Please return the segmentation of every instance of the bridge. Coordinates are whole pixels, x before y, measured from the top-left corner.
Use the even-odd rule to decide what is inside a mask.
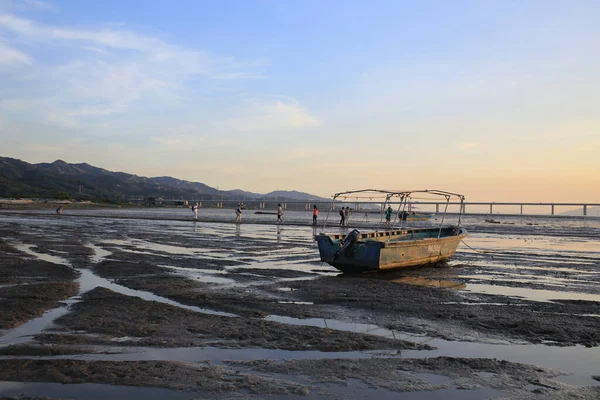
[[[279,204],[286,210],[311,210],[316,204],[319,210],[326,211],[332,208],[350,207],[353,211],[370,212],[380,212],[384,205],[382,202],[364,201],[336,201],[334,204],[330,201],[314,200],[297,200],[293,201],[236,199],[220,200],[205,200],[201,198],[193,200],[163,200],[164,205],[190,205],[197,202],[201,207],[220,208],[235,208],[239,204],[243,204],[244,208],[258,210],[276,210]],[[463,202],[461,211],[466,214],[513,215],[541,215],[556,216],[557,212],[572,211],[579,211],[577,215],[582,216],[588,216],[590,208],[595,207],[600,208],[600,203],[550,202]],[[410,203],[418,212],[432,212],[439,213],[445,210],[449,213],[460,213],[461,202],[439,202],[414,202]],[[392,202],[392,207],[399,206],[399,202]],[[594,216],[600,216],[600,210],[594,212]]]

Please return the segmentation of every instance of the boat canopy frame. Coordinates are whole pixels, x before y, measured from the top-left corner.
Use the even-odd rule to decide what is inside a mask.
[[[402,229],[404,220],[403,218],[398,218],[399,215],[403,214],[412,203],[411,199],[413,194],[425,194],[435,196],[439,196],[445,198],[445,206],[439,228],[438,237],[440,237],[448,208],[451,199],[456,199],[460,200],[460,206],[458,216],[458,221],[456,227],[460,227],[461,219],[464,209],[465,196],[461,194],[439,190],[424,189],[418,190],[392,190],[370,189],[364,189],[360,190],[356,190],[340,192],[333,195],[332,204],[325,219],[321,232],[325,231],[331,211],[334,210],[336,200],[341,197],[366,198],[373,199],[373,197],[385,197],[378,226],[376,228],[376,233],[381,229]],[[398,207],[394,214],[394,220],[388,226],[384,226],[383,220],[387,207],[391,207],[394,198],[399,198]],[[399,219],[401,225],[397,228],[395,226]]]

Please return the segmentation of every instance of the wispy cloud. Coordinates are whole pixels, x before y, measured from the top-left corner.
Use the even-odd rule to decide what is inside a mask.
[[[482,144],[475,142],[462,142],[457,145],[458,150],[465,152],[474,151],[478,150],[482,148]]]
[[[29,56],[22,52],[13,48],[7,46],[0,41],[0,68],[4,66],[9,66],[13,65],[24,64],[31,65],[31,60]]]
[[[294,102],[289,100],[272,100],[270,101],[254,101],[247,103],[243,106],[242,115],[223,121],[217,122],[215,125],[244,132],[257,131],[282,130],[304,128],[314,128],[321,124],[320,120]]]
[[[16,11],[48,11],[56,9],[53,4],[49,2],[38,0],[0,0],[0,9],[8,9]]]
[[[8,12],[0,13],[0,40],[4,37],[6,42],[0,41],[0,66],[23,64],[33,65],[27,74],[12,74],[11,81],[23,81],[25,87],[8,98],[26,104],[28,98],[35,98],[35,102],[43,104],[34,111],[48,122],[73,127],[109,116],[131,112],[142,113],[149,109],[162,109],[164,104],[174,108],[179,103],[182,107],[187,105],[182,98],[201,95],[196,89],[205,90],[222,84],[224,80],[235,81],[262,78],[268,61],[261,57],[248,60],[241,60],[229,55],[219,55],[171,43],[163,38],[124,29],[100,28],[77,28],[44,24]],[[48,49],[53,50],[58,57],[48,57]],[[0,90],[9,88],[0,82]],[[44,85],[34,85],[30,82],[42,82]],[[28,54],[18,48],[27,47]]]
[[[40,22],[41,18],[0,11],[0,57],[5,57],[7,68],[0,68],[0,114],[5,122],[0,132],[12,131],[10,145],[5,143],[7,152],[32,160],[45,160],[49,157],[75,161],[84,161],[111,169],[133,171],[152,160],[160,160],[145,167],[148,175],[170,175],[199,180],[197,174],[211,174],[217,182],[227,176],[237,179],[249,179],[260,174],[262,158],[287,134],[316,128],[323,124],[320,117],[292,97],[257,90],[257,85],[268,78],[269,60],[261,56],[240,58],[233,54],[221,54],[183,45],[166,36],[144,34],[139,29],[52,25]],[[290,147],[279,152],[268,165],[275,170],[280,163],[291,162],[295,165],[311,161],[316,155],[315,149]],[[10,53],[3,48],[15,50]]]
[[[266,62],[264,58],[248,61],[241,61],[229,56],[218,56],[196,49],[192,49],[172,44],[167,42],[161,38],[145,35],[130,31],[104,28],[94,29],[79,29],[46,25],[8,13],[2,13],[0,17],[0,29],[22,37],[29,40],[34,40],[42,43],[55,42],[78,45],[85,49],[93,48],[97,53],[105,54],[109,51],[130,51],[149,57],[146,61],[173,63],[179,67],[182,74],[204,74],[222,79],[228,76],[236,78],[250,76],[261,76],[257,70],[248,71],[248,68],[265,66]]]

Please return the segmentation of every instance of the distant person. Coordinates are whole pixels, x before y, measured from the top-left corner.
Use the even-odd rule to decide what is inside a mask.
[[[344,221],[345,225],[348,225],[350,213],[350,207],[346,207],[344,213]]]
[[[192,211],[194,215],[194,219],[197,220],[198,218],[198,213],[199,205],[198,203],[194,203],[196,204],[192,205]]]
[[[391,225],[391,216],[393,211],[391,207],[392,206],[388,206],[387,210],[385,212],[386,221],[386,225],[389,226]]]
[[[339,224],[339,225],[344,226],[345,224],[345,209],[343,206],[339,212],[339,214],[341,218]]]
[[[403,221],[407,221],[407,220],[409,213],[408,211],[401,211],[398,216],[399,216],[399,220],[400,219]],[[413,214],[414,216],[414,211]]]
[[[64,210],[64,206],[60,205],[62,206],[59,206],[56,210],[56,214],[58,215],[62,215]]]
[[[235,208],[236,216],[236,223],[241,223],[242,219],[242,205],[240,204],[239,203],[236,209]]]
[[[278,204],[277,215],[277,222],[279,223],[283,222],[282,221],[283,210],[281,204]]]
[[[317,225],[317,219],[319,211],[316,205],[314,205],[313,208],[313,225]]]

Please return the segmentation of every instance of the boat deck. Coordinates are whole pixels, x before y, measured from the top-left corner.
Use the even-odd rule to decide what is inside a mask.
[[[420,238],[420,239],[437,236],[440,232],[440,228],[403,228],[405,229],[388,230],[382,231],[368,232],[359,234],[358,239],[359,241],[370,240],[380,241],[397,240],[408,240]],[[446,236],[451,235],[455,227],[448,226],[441,228],[442,236]],[[341,240],[346,237],[347,233],[342,233],[338,234],[327,234],[333,240]]]

